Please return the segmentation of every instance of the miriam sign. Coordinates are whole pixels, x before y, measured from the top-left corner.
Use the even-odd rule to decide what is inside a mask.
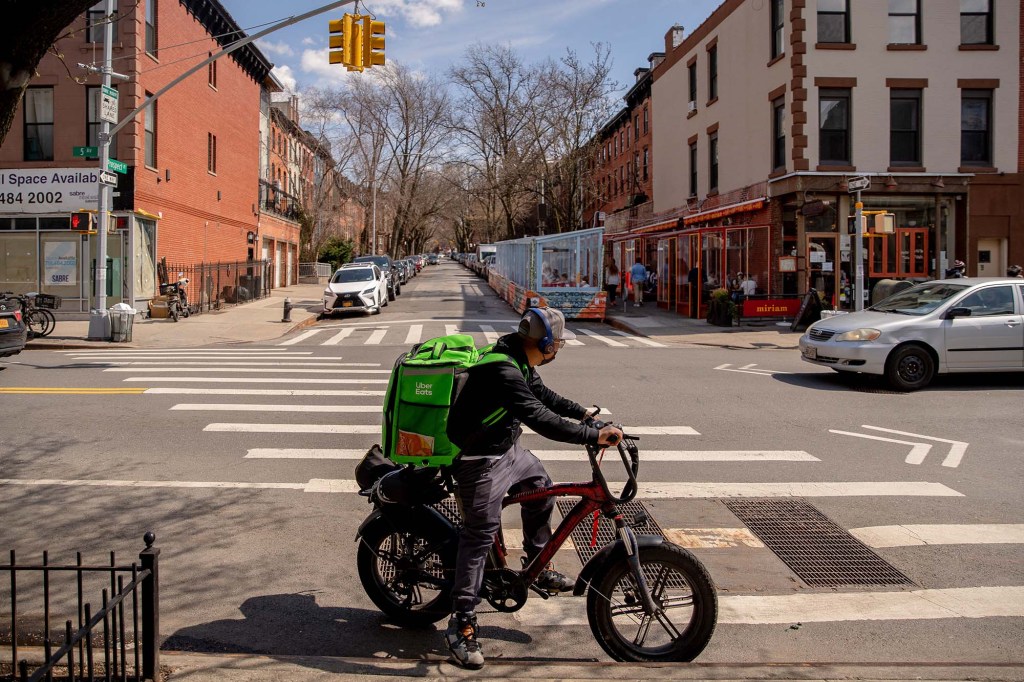
[[[98,196],[99,170],[84,168],[41,168],[37,169],[0,169],[0,214],[38,214],[71,212],[96,207]]]
[[[763,299],[754,299],[748,298],[743,301],[742,317],[783,317],[787,318],[795,316],[800,308],[801,301],[800,298],[767,300]]]

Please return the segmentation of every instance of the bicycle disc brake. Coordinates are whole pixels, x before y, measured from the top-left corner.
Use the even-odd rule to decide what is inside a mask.
[[[528,596],[528,587],[522,580],[519,573],[509,568],[504,568],[498,571],[488,572],[485,576],[485,589],[487,602],[498,611],[508,613],[518,611],[526,603]]]

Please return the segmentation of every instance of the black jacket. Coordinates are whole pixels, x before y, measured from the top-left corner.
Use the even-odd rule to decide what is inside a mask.
[[[463,451],[462,456],[468,458],[499,456],[511,448],[522,433],[521,424],[525,424],[543,437],[560,442],[579,444],[597,444],[599,430],[579,423],[567,421],[561,417],[578,420],[585,414],[584,407],[559,395],[547,388],[534,368],[529,368],[526,378],[519,366],[527,368],[527,357],[520,337],[515,333],[499,338],[494,351],[506,354],[515,360],[518,365],[506,361],[486,364],[471,368],[466,374],[466,380],[449,412],[448,438]],[[483,423],[503,409],[505,413],[487,426]]]

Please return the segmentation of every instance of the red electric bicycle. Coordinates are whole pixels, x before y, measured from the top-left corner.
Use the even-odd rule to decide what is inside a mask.
[[[616,661],[637,662],[691,661],[700,654],[709,642],[717,622],[717,600],[714,585],[706,569],[691,553],[659,536],[636,534],[617,507],[636,497],[639,456],[636,439],[628,436],[616,447],[628,476],[620,494],[613,494],[601,470],[604,448],[587,446],[593,477],[586,483],[556,483],[549,487],[508,496],[503,502],[504,507],[551,497],[579,497],[579,501],[563,519],[542,552],[521,570],[509,567],[503,536],[500,530],[488,558],[481,596],[498,611],[513,612],[523,608],[532,589],[545,599],[551,596],[532,585],[576,527],[600,513],[615,525],[616,539],[599,550],[586,564],[577,578],[573,596],[587,595],[586,611],[592,632],[604,651]],[[435,505],[391,502],[387,481],[404,473],[413,477],[427,474],[396,469],[377,479],[362,492],[376,507],[359,528],[357,562],[362,585],[374,604],[401,626],[421,626],[441,620],[449,615],[458,541],[459,514],[452,498]],[[444,498],[454,490],[451,478],[443,477]],[[587,423],[599,429],[606,424],[589,419]]]

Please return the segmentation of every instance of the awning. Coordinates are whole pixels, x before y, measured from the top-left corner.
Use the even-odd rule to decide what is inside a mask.
[[[756,211],[764,207],[768,198],[763,197],[701,212],[684,217],[684,224],[689,225],[721,218],[739,213]]]

